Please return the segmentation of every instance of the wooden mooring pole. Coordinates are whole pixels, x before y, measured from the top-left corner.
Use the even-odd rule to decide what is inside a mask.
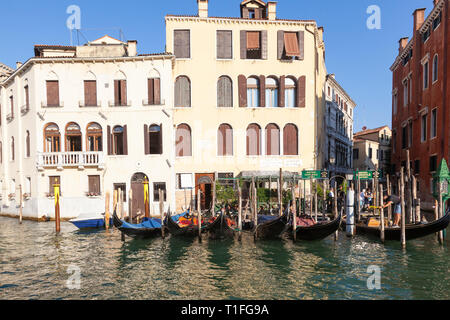
[[[386,178],[387,184],[387,193],[389,196],[392,195],[392,187],[389,174],[388,176],[387,174]],[[389,206],[387,212],[388,210],[388,215],[387,219],[389,226],[392,219],[392,206]]]
[[[106,191],[105,198],[105,226],[106,230],[108,230],[110,225],[110,192],[108,191]]]
[[[406,226],[405,215],[405,184],[404,169],[405,168],[401,167],[400,180],[400,184],[399,182],[400,188],[401,208],[402,212],[401,213],[401,245],[404,250],[406,247],[406,235],[405,230]]]
[[[238,225],[239,232],[238,235],[238,241],[241,241],[242,239],[242,191],[241,186],[238,186]]]
[[[335,179],[334,183],[334,187],[335,191],[334,196],[334,215],[335,219],[337,218],[339,213],[338,208],[338,203],[337,199],[338,195],[337,185],[337,181]],[[338,239],[338,231],[336,231],[335,234],[335,241],[339,240]],[[343,201],[345,204],[345,199]],[[341,209],[342,211],[342,208]]]
[[[443,198],[442,193],[442,189],[440,185],[439,186],[439,209],[438,213],[439,213],[438,217],[439,219],[443,217],[444,211]],[[439,230],[438,237],[439,243],[442,245],[444,242],[443,233],[442,229],[440,232]]]
[[[294,199],[292,203],[293,203],[293,213],[292,211],[293,217],[293,239],[295,243],[296,241],[296,237],[297,225],[296,221],[297,222],[296,218],[297,218],[296,210],[295,193],[295,187],[293,187],[291,191],[292,193],[292,198]]]
[[[199,242],[202,242],[201,229],[202,229],[201,216],[201,191],[199,187],[197,198],[198,214],[198,236]]]
[[[283,187],[284,183],[283,178],[283,172],[282,168],[280,168],[279,175],[279,205],[280,209],[279,212],[279,216],[282,216],[283,212],[282,204],[283,194]]]
[[[162,237],[164,240],[165,236],[164,221],[165,220],[164,201],[163,197],[164,197],[163,191],[160,189],[158,190],[159,194],[159,208],[161,219],[161,231]],[[168,217],[169,219],[172,217]]]
[[[385,226],[384,211],[383,204],[384,206],[383,191],[383,184],[379,184],[379,196],[380,216],[380,239],[383,244],[385,241]]]
[[[19,194],[20,198],[19,205],[20,205],[19,210],[19,224],[22,224],[23,216],[23,200],[22,185],[19,185]]]
[[[420,223],[421,221],[420,202],[420,200],[417,195],[417,179],[413,174],[412,176],[412,192],[414,211],[414,219],[415,223]]]
[[[413,222],[413,216],[412,195],[412,186],[411,171],[410,154],[409,150],[406,150],[407,163],[406,164],[407,169],[406,178],[406,189],[407,209],[407,215],[406,215],[408,224]]]
[[[54,188],[55,206],[55,215],[56,233],[59,233],[60,231],[60,186],[59,181],[60,180],[56,179],[56,184],[54,184]]]

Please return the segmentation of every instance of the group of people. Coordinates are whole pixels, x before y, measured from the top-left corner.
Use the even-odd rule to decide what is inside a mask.
[[[365,189],[362,190],[360,194],[360,207],[361,207],[363,211],[369,211],[369,208],[373,206],[373,199],[374,197],[371,189],[369,187],[367,190]]]

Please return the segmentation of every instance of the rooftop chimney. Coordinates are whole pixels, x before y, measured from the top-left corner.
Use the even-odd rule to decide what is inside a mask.
[[[421,8],[423,9],[419,9],[415,10],[413,14],[414,18],[414,32],[418,30],[422,25],[424,23],[425,17],[425,8]]]
[[[408,43],[409,38],[408,37],[404,37],[399,40],[399,53],[401,53]]]
[[[267,14],[268,20],[276,20],[276,14],[277,6],[277,2],[275,2],[271,1],[267,3]]]
[[[22,62],[16,62],[16,69],[18,69],[24,64]]]
[[[435,5],[436,7],[437,3],[441,0],[433,0],[434,7]]]
[[[208,0],[197,0],[198,4],[198,16],[202,18],[207,18],[208,16]]]
[[[127,43],[127,47],[128,55],[129,57],[133,57],[137,56],[137,41],[135,40],[129,40]]]

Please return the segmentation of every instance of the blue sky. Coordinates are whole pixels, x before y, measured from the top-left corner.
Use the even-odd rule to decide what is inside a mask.
[[[364,126],[375,128],[386,124],[391,126],[391,104],[392,76],[389,69],[398,53],[398,40],[402,37],[412,35],[413,23],[412,13],[418,8],[427,8],[426,15],[431,11],[433,0],[327,0],[315,1],[293,0],[279,0],[277,10],[277,17],[288,19],[312,19],[325,28],[326,61],[328,73],[334,73],[338,81],[358,105],[355,114],[355,132]],[[84,36],[89,40],[93,40],[107,33],[119,38],[119,28],[123,30],[124,39],[137,40],[139,53],[163,52],[165,47],[165,30],[164,15],[169,14],[182,14],[195,15],[197,11],[197,0],[168,0],[164,1],[146,0],[113,1],[109,0],[50,0],[28,1],[10,1],[2,4],[2,16],[0,20],[1,39],[0,62],[13,67],[16,61],[25,61],[33,55],[33,44],[55,44],[70,45],[70,34],[65,22],[69,16],[65,11],[69,5],[78,5],[81,9],[81,26]],[[210,0],[209,11],[211,16],[238,16],[240,0]],[[378,5],[381,10],[381,30],[369,30],[365,24],[370,15],[365,12],[370,5]],[[85,42],[82,36],[80,42]]]

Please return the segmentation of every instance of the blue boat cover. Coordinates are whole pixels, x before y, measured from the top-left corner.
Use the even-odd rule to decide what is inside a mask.
[[[122,228],[135,229],[159,229],[162,227],[161,220],[162,219],[158,219],[144,218],[143,222],[139,224],[131,224],[126,222],[122,220]],[[173,221],[178,221],[180,217],[186,216],[185,215],[189,212],[185,212],[183,213],[172,217]]]
[[[272,221],[278,218],[278,216],[262,215],[258,215],[258,224],[261,224],[267,222]]]

